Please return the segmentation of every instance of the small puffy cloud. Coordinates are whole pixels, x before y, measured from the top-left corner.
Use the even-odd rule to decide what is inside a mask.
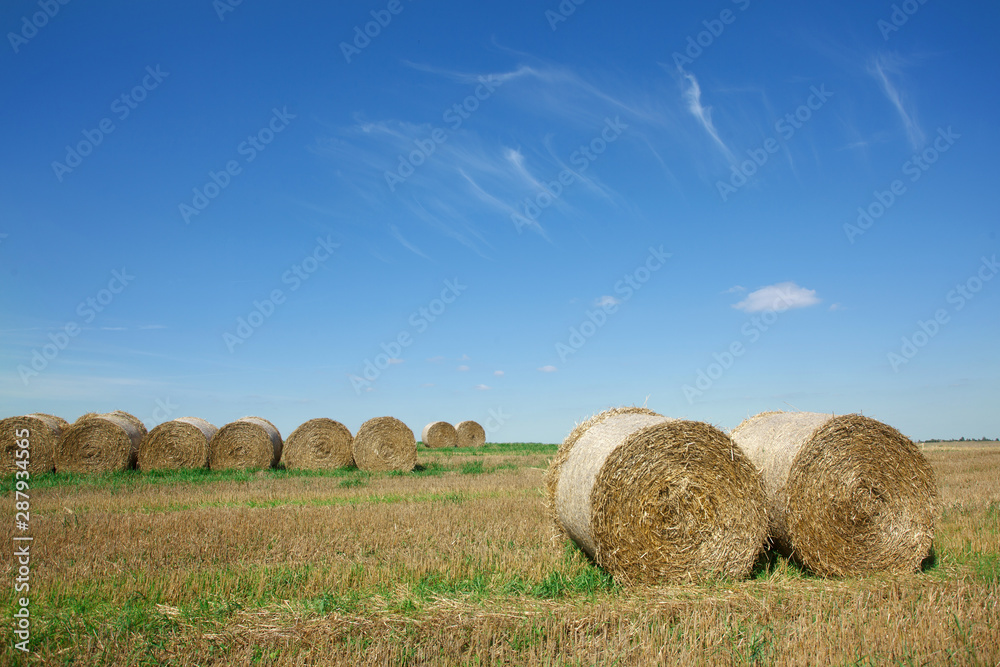
[[[469,371],[470,367],[466,365],[461,365],[457,367],[457,370],[462,372]]]
[[[482,391],[489,390],[492,388],[484,384],[479,384],[475,386],[475,389]]]
[[[835,311],[842,310],[845,308],[839,303],[834,303],[829,306],[829,311]]]
[[[749,313],[771,310],[780,311],[811,306],[820,302],[816,295],[816,291],[803,288],[792,282],[782,282],[755,290],[747,295],[745,299],[732,306],[737,309]]]
[[[728,289],[723,291],[722,294],[730,294],[741,293],[746,291],[745,287],[740,285],[736,285]]]
[[[620,304],[622,302],[620,300],[612,296],[608,295],[604,295],[594,300],[594,306],[603,308],[615,306]]]
[[[537,370],[542,372],[549,373],[556,372],[557,368],[554,366],[550,365],[546,365],[546,366],[539,367]]]
[[[505,375],[504,371],[500,370],[496,370],[498,371],[494,371],[494,375],[500,377],[504,376]]]

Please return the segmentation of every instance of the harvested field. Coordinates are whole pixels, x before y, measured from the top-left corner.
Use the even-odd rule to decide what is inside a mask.
[[[45,474],[32,476],[32,664],[59,664],[71,656],[82,664],[242,664],[297,665],[317,660],[330,664],[707,664],[998,664],[1000,652],[994,629],[1000,624],[1000,448],[925,451],[939,481],[944,509],[935,539],[936,560],[924,573],[831,580],[812,576],[778,554],[760,562],[749,580],[716,579],[697,584],[622,588],[554,530],[546,510],[542,476],[557,447],[534,444],[489,445],[473,449],[420,450],[415,472],[190,470],[144,473],[137,471],[88,475]],[[9,628],[15,593],[8,585],[0,598]],[[0,664],[22,662],[8,640],[0,650]],[[6,477],[2,502],[13,503],[13,478]],[[0,526],[0,538],[11,544],[13,522]]]

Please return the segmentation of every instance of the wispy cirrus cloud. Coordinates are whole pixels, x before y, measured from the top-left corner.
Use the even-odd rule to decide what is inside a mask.
[[[890,77],[900,75],[904,61],[899,57],[880,54],[869,63],[868,70],[869,74],[875,78],[885,95],[893,105],[901,121],[911,146],[916,150],[925,144],[925,135],[917,119],[916,112],[904,92],[900,90]]]
[[[678,71],[682,79],[683,90],[682,94],[687,106],[688,111],[692,114],[720,149],[730,162],[734,162],[735,158],[732,152],[720,137],[718,132],[713,123],[711,113],[711,108],[703,105],[701,99],[701,90],[697,77],[678,66]]]

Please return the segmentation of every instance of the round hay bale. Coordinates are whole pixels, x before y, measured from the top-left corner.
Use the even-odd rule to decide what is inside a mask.
[[[879,421],[856,414],[841,416],[813,413],[768,412],[747,419],[734,430],[731,436],[763,473],[769,497],[769,518],[771,538],[779,550],[791,556],[815,573],[824,576],[854,576],[876,572],[905,573],[917,571],[930,550],[941,503],[932,468],[915,444],[895,429]]]
[[[316,418],[305,422],[295,429],[285,442],[282,456],[286,468],[316,470],[348,467],[354,463],[352,448],[353,438],[348,428],[338,421],[326,418]]]
[[[401,420],[388,416],[371,419],[363,423],[355,436],[352,449],[355,462],[359,469],[370,472],[397,471],[410,472],[415,467],[417,458],[416,442],[413,432]]]
[[[137,459],[137,468],[141,470],[207,468],[209,463],[209,443],[218,430],[213,424],[196,417],[183,417],[160,424],[147,434],[140,444]]]
[[[456,428],[447,422],[441,421],[438,421],[427,424],[422,431],[421,440],[427,448],[450,448],[458,446],[458,434]]]
[[[66,429],[56,451],[56,472],[85,473],[119,471],[134,468],[140,443],[147,433],[145,426],[133,415],[119,410],[107,414],[88,413],[82,416]]]
[[[249,416],[228,423],[218,430],[209,443],[209,467],[214,470],[234,469],[239,470],[262,469],[276,466],[282,454],[282,439],[279,432],[273,424],[264,418]]]
[[[574,429],[555,470],[550,470],[549,480],[554,480],[554,504],[558,522],[567,535],[597,563],[625,585],[702,580],[715,576],[744,577],[749,574],[765,543],[767,532],[766,498],[762,476],[726,434],[706,423],[664,417],[643,408],[610,409]]]
[[[486,440],[485,432],[483,428],[479,423],[470,420],[458,423],[455,428],[458,440],[457,447],[478,447],[484,445]]]
[[[6,475],[22,469],[17,466],[18,459],[15,452],[20,449],[16,442],[27,439],[28,443],[27,469],[29,473],[51,472],[55,467],[55,455],[58,444],[69,424],[63,418],[43,413],[35,413],[27,415],[10,417],[0,421],[0,474]],[[24,437],[18,437],[18,433],[24,434],[25,429],[28,434]]]

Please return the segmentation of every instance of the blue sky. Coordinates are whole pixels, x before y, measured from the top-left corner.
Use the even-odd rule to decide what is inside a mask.
[[[355,431],[365,419],[389,413],[418,431],[427,421],[475,419],[488,427],[490,441],[560,441],[576,422],[610,405],[634,404],[728,428],[767,408],[866,413],[916,438],[1000,436],[996,184],[998,171],[996,2],[821,3],[483,2],[212,3],[14,2],[0,8],[3,142],[0,165],[0,417],[43,410],[72,420],[84,412],[127,409],[149,424],[191,414],[221,424],[250,413],[270,418],[286,436],[306,418],[331,416]]]

